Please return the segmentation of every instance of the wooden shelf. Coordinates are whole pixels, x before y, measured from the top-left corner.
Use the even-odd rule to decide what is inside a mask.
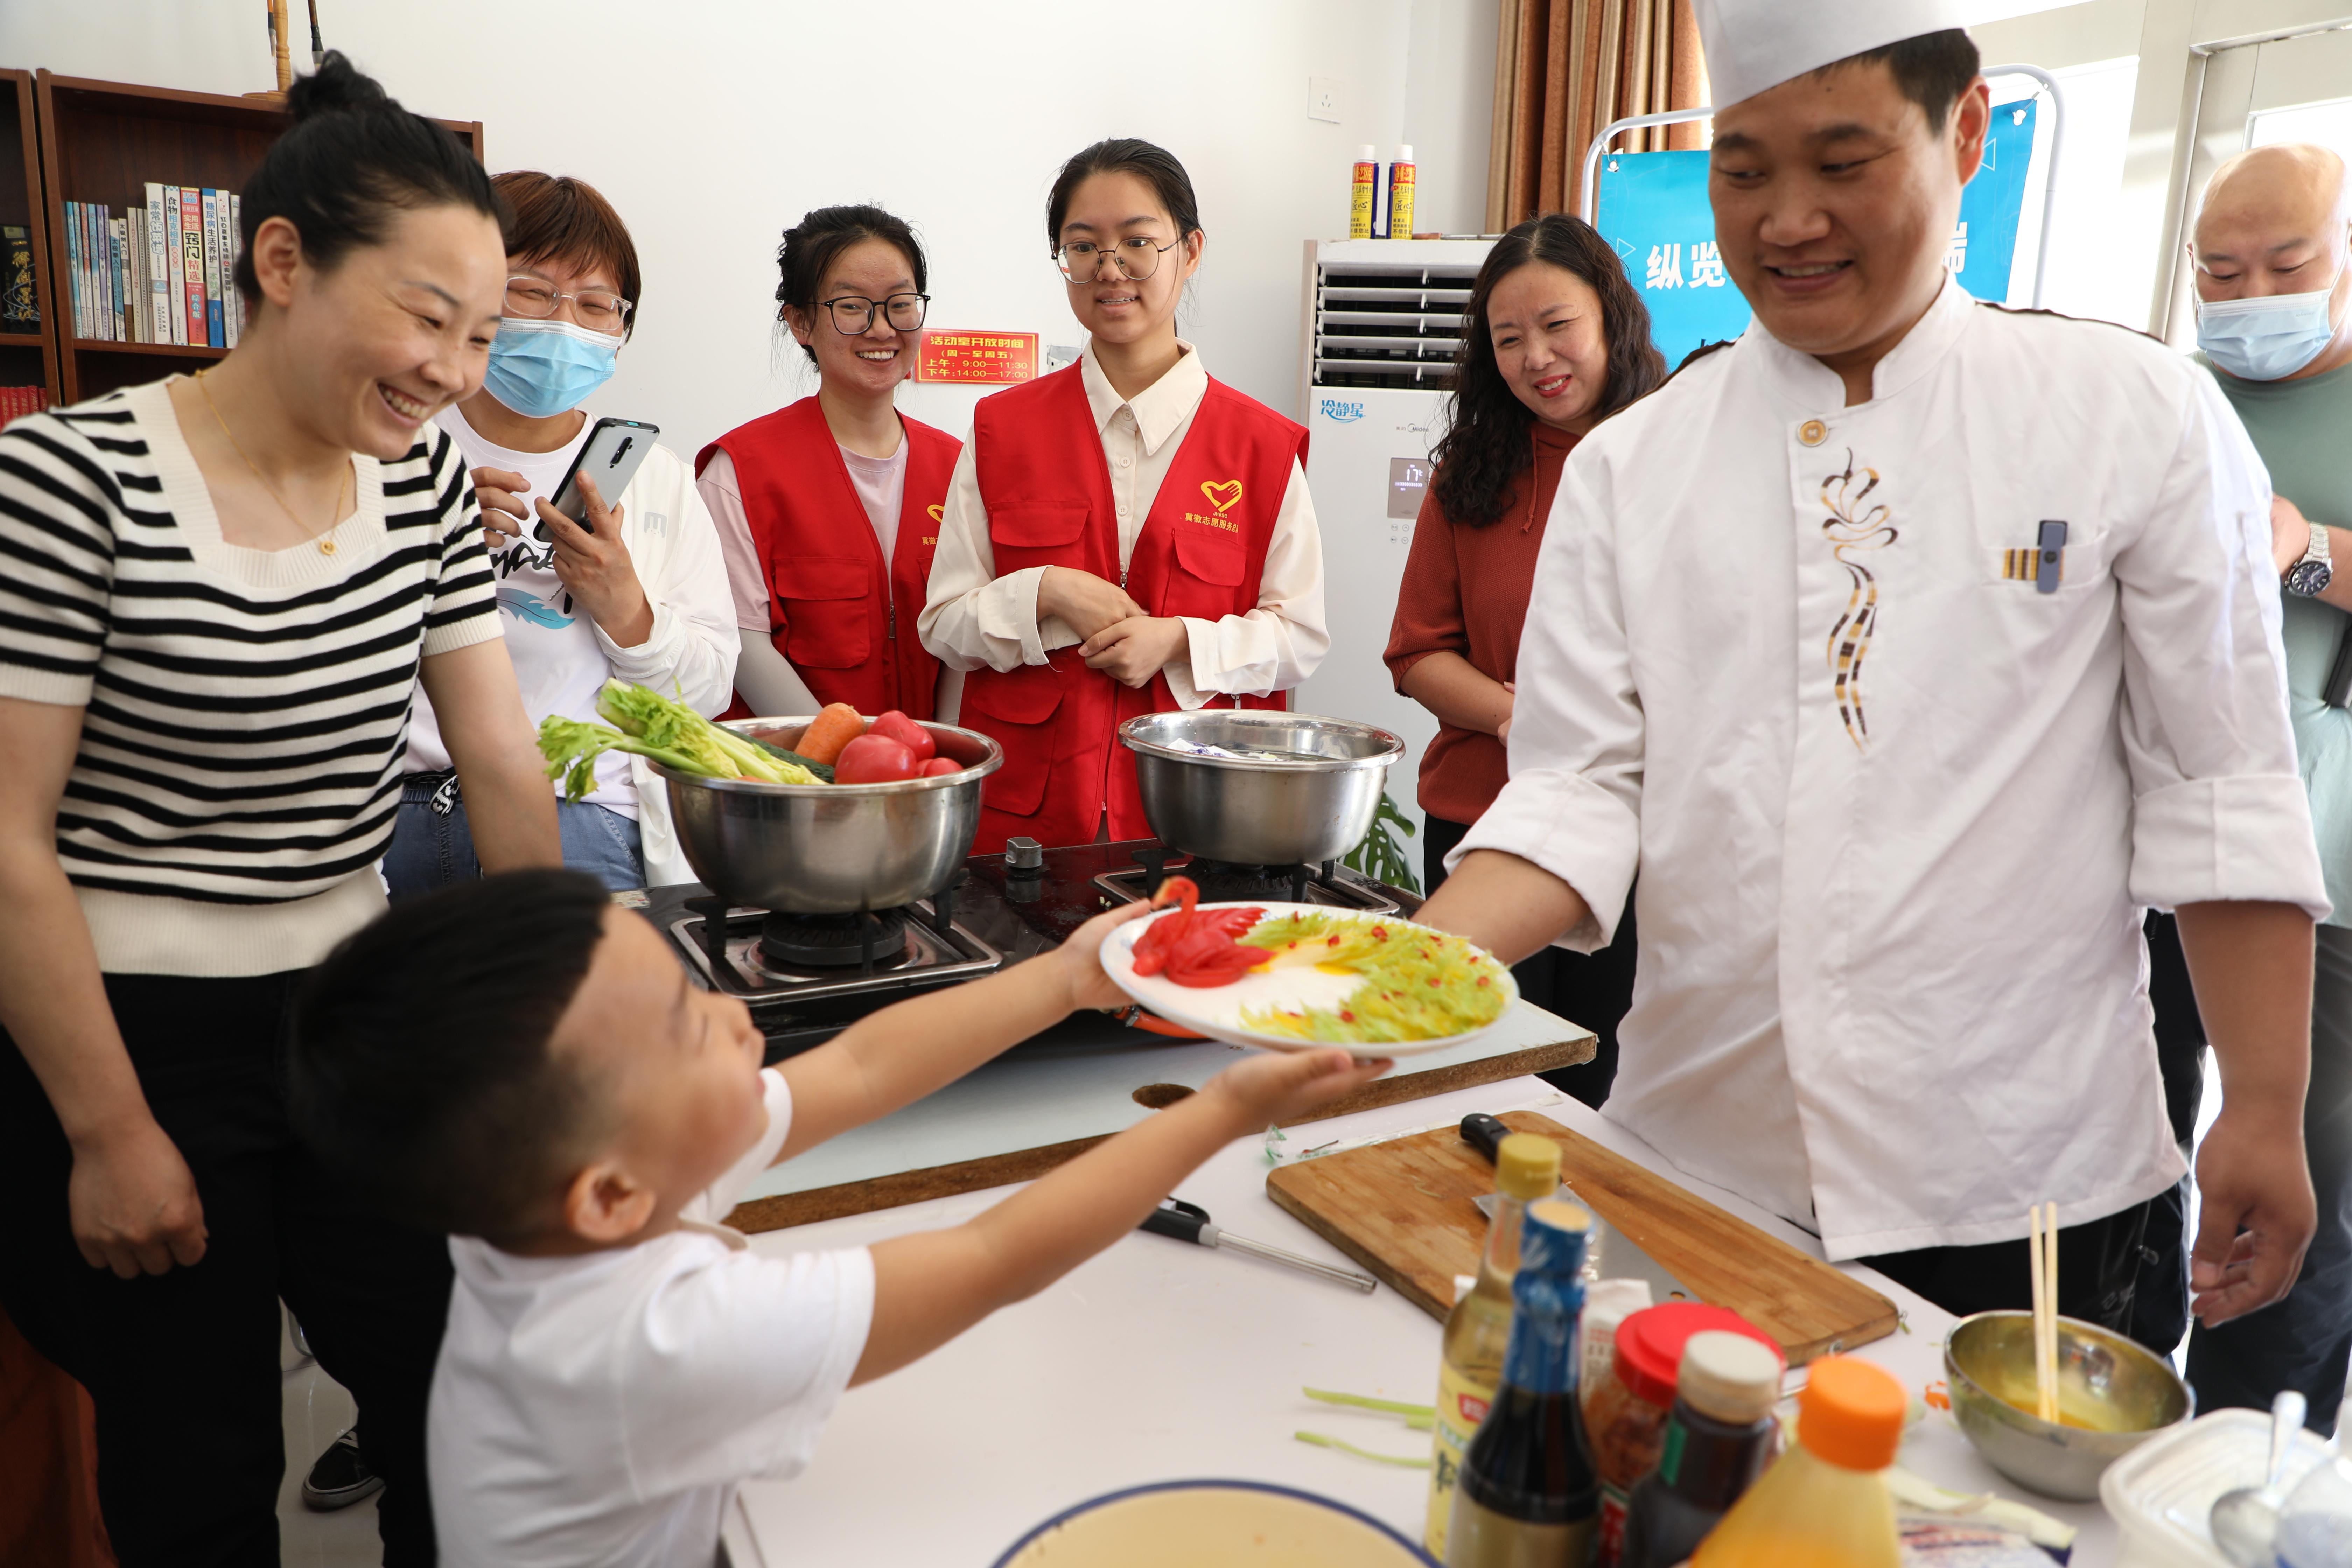
[[[31,74],[25,124],[38,126],[38,166],[28,184],[40,197],[34,205],[36,244],[47,263],[40,283],[66,277],[69,253],[63,224],[66,201],[100,204],[121,212],[144,206],[147,181],[238,191],[291,120],[274,99],[233,97],[67,77],[42,70]],[[173,361],[215,361],[228,352],[221,348],[90,340],[77,337],[45,292],[42,305],[52,401],[68,405],[167,374]],[[484,152],[481,122],[436,120],[467,143],[478,161]],[[0,170],[0,222],[10,222],[6,177]],[[0,155],[5,155],[5,123],[0,123]],[[0,73],[24,79],[27,72]]]
[[[30,71],[0,68],[0,225],[26,226],[34,253],[35,295],[40,325],[32,332],[0,331],[0,385],[42,385],[49,401],[57,402],[60,392],[54,345],[54,310],[51,302],[47,221],[42,192],[33,75]]]
[[[77,354],[97,353],[149,355],[170,358],[184,358],[214,361],[226,357],[228,349],[204,345],[183,345],[76,338],[68,343],[69,351]]]

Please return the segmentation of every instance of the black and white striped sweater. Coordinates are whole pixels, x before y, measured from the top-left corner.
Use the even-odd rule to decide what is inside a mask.
[[[331,532],[332,554],[312,544],[268,552],[227,544],[161,382],[15,422],[0,437],[0,696],[86,708],[80,746],[58,813],[57,850],[91,921],[103,968],[116,973],[254,973],[302,966],[382,906],[373,867],[392,834],[411,698],[422,658],[499,636],[472,488],[455,444],[428,424],[409,453],[394,462],[354,458],[358,508]]]

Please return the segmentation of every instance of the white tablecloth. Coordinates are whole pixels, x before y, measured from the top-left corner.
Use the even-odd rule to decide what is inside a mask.
[[[1139,1483],[1186,1478],[1242,1478],[1293,1486],[1343,1500],[1420,1540],[1426,1472],[1389,1467],[1294,1440],[1303,1427],[1395,1455],[1425,1454],[1427,1438],[1390,1417],[1334,1408],[1302,1397],[1307,1385],[1425,1404],[1434,1398],[1439,1325],[1385,1286],[1369,1296],[1264,1261],[1137,1232],[1031,1300],[1005,1310],[920,1363],[845,1395],[808,1471],[792,1483],[750,1482],[729,1516],[726,1542],[737,1568],[863,1562],[985,1568],[1028,1529],[1078,1501]],[[1633,1135],[1530,1077],[1291,1129],[1292,1148],[1452,1124],[1469,1112],[1534,1108],[1818,1257],[1812,1238],[1727,1192],[1683,1175]],[[1268,1162],[1255,1137],[1224,1149],[1177,1190],[1230,1232],[1350,1268],[1349,1260],[1273,1205],[1263,1190]],[[1987,1468],[1943,1412],[1934,1411],[1906,1442],[1902,1462],[1948,1488],[2016,1496],[2081,1528],[2074,1564],[2107,1568],[2114,1559],[2114,1528],[2099,1506],[2033,1499]],[[958,1223],[1003,1199],[1008,1187],[757,1236],[752,1245],[773,1254],[851,1245]],[[1951,1317],[1870,1270],[1846,1266],[1902,1307],[1908,1330],[1860,1350],[1917,1392],[1941,1376],[1940,1342]]]

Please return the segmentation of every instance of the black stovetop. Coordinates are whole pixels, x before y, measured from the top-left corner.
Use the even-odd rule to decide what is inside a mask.
[[[769,965],[758,952],[764,911],[729,910],[724,960],[713,967],[704,921],[715,903],[699,883],[648,889],[643,912],[682,955],[698,983],[742,998],[770,1041],[770,1062],[811,1047],[878,1008],[929,990],[956,984],[1050,950],[1095,914],[1149,893],[1160,868],[1192,872],[1186,858],[1145,840],[1048,849],[1037,869],[1024,874],[1000,854],[972,856],[946,900],[919,901],[908,909],[905,957],[894,933],[881,962],[814,973]],[[1303,882],[1307,900],[1377,909],[1418,907],[1414,897],[1328,863],[1228,883],[1208,878],[1203,899],[1258,898],[1287,900]],[[1043,1033],[1031,1042],[1097,1045],[1138,1040],[1124,1024],[1106,1015],[1085,1012]],[[936,901],[949,904],[952,926],[941,931]]]

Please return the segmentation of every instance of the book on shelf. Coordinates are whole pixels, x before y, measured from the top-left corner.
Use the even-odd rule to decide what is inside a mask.
[[[147,183],[144,205],[119,213],[100,204],[66,202],[68,279],[75,337],[83,341],[232,347],[241,336],[246,317],[233,280],[239,247],[238,204],[232,192]],[[0,290],[14,275],[5,249],[0,249]],[[0,315],[0,330],[16,318]]]
[[[29,231],[25,226],[0,226],[0,331],[32,332],[39,327],[40,320],[35,280],[35,261]]]
[[[182,304],[185,315],[187,341],[191,345],[210,344],[205,306],[204,241],[201,188],[182,186],[181,194],[185,292]]]
[[[28,415],[43,411],[48,405],[46,387],[37,386],[0,386],[0,426]]]
[[[221,221],[221,207],[226,207],[219,191],[205,191],[205,342],[228,349],[228,323],[221,316],[221,252],[228,248],[228,231]]]
[[[166,285],[164,297],[158,300],[158,321],[168,323],[170,342],[184,346],[188,344],[185,312],[184,248],[182,224],[181,187],[168,184],[162,187],[165,232],[163,237],[166,259]]]

